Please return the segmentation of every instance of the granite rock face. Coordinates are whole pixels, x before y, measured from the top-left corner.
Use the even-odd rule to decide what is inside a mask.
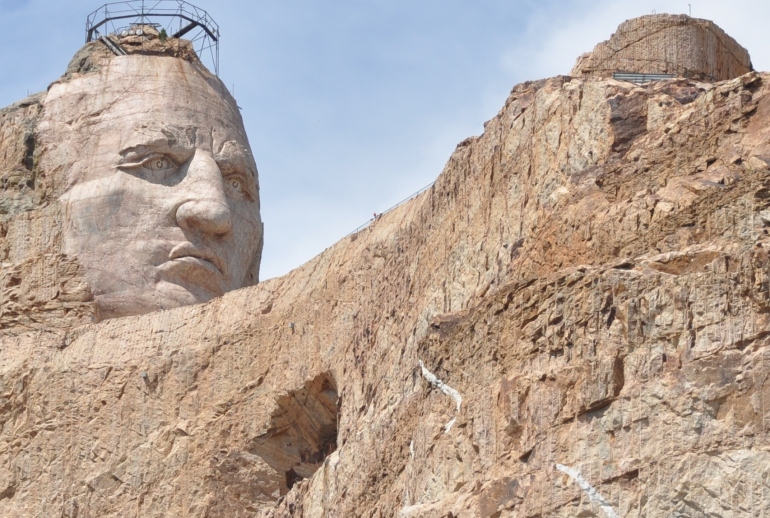
[[[0,513],[4,516],[341,516],[459,517],[760,516],[769,512],[770,310],[770,74],[749,73],[729,81],[710,84],[681,79],[638,86],[606,79],[560,77],[518,85],[482,134],[460,143],[433,187],[285,276],[225,294],[203,304],[86,324],[58,313],[43,314],[33,326],[7,326],[0,336]],[[24,122],[38,113],[31,103],[19,117],[9,134],[21,135]],[[7,156],[23,157],[23,147],[10,149]]]
[[[610,77],[616,72],[647,74],[670,74],[682,77],[711,81],[730,80],[753,70],[748,52],[721,29],[709,20],[698,19],[683,15],[657,14],[631,19],[621,24],[609,40],[598,44],[593,51],[580,57],[570,75],[576,77]]]
[[[35,133],[41,114],[44,94],[37,94],[0,111],[0,264],[0,334],[17,328],[24,329],[37,328],[42,330],[88,322],[94,313],[93,298],[80,266],[73,258],[67,257],[61,248],[62,220],[61,209],[52,190],[51,174],[35,166],[39,153]]]

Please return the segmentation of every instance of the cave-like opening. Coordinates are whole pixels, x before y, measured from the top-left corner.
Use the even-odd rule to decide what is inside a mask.
[[[330,372],[319,375],[308,381],[301,387],[280,396],[276,399],[277,408],[273,412],[268,430],[254,440],[253,451],[263,459],[272,468],[285,476],[285,485],[280,489],[284,494],[299,481],[310,477],[322,464],[325,458],[337,448],[337,433],[339,401],[336,383]]]

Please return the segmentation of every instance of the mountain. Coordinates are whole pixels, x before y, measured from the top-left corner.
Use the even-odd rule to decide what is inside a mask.
[[[64,204],[53,180],[61,152],[37,120],[69,125],[78,121],[55,119],[47,107],[50,91],[1,111],[3,300],[0,337],[0,505],[3,516],[400,516],[404,517],[667,516],[759,516],[769,508],[768,455],[770,268],[770,75],[753,71],[729,40],[717,36],[715,46],[681,46],[693,52],[709,49],[700,75],[644,68],[666,47],[649,43],[672,27],[670,16],[648,17],[628,48],[638,57],[616,72],[677,76],[641,84],[613,79],[611,69],[518,84],[482,135],[461,141],[434,185],[283,277],[228,292],[205,303],[92,322],[96,309],[82,264],[55,239]],[[712,23],[679,16],[672,36],[702,33]],[[714,61],[732,77],[705,77]],[[43,279],[60,291],[38,292],[32,279]],[[597,60],[582,56],[577,69]],[[63,293],[83,294],[67,302]],[[150,59],[128,55],[114,60]]]

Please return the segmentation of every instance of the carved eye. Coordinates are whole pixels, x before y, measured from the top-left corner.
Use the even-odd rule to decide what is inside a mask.
[[[230,177],[232,178],[227,179],[227,183],[232,190],[240,194],[244,192],[244,187],[243,182],[240,178],[234,177]]]
[[[137,176],[152,182],[161,181],[165,181],[179,170],[179,165],[166,155],[158,153],[132,160],[128,158],[119,163],[118,167],[123,170],[128,171]]]
[[[145,168],[149,169],[150,171],[157,172],[165,171],[172,168],[173,166],[172,162],[167,157],[161,156],[151,158],[143,164]]]

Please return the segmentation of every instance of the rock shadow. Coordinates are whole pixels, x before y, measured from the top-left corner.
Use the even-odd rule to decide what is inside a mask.
[[[284,494],[293,487],[296,482],[309,477],[321,466],[326,457],[337,449],[338,417],[339,402],[336,383],[331,373],[327,372],[308,381],[300,388],[278,397],[276,401],[277,407],[271,417],[270,425],[267,432],[256,438],[252,451],[261,457],[268,465],[279,473],[285,475],[285,486],[283,483],[280,492]]]

